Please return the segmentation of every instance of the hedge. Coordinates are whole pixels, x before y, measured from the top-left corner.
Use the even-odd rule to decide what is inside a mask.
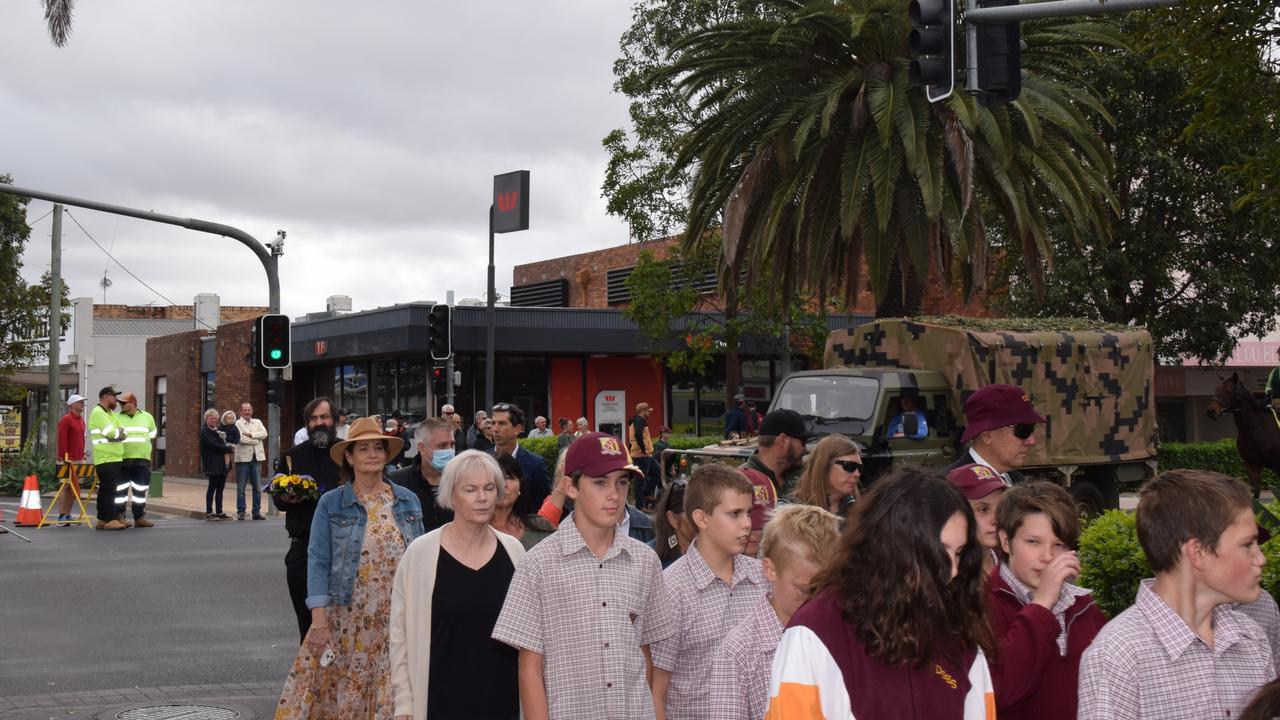
[[[1228,438],[1216,442],[1182,443],[1165,442],[1160,445],[1157,460],[1160,471],[1175,469],[1200,469],[1218,472],[1235,477],[1245,477],[1246,473],[1243,463],[1237,451],[1236,440]],[[1261,479],[1262,486],[1280,489],[1280,481],[1272,471],[1264,469]]]
[[[36,452],[29,442],[28,447],[18,454],[4,458],[0,478],[0,495],[20,495],[23,489],[25,477],[32,474],[38,477],[41,493],[51,492],[57,489],[59,482],[56,477],[56,463],[43,452]]]
[[[549,477],[554,477],[554,470],[559,453],[557,436],[547,438],[523,438],[518,441],[524,449],[543,457]],[[719,442],[721,438],[717,437],[682,435],[673,435],[670,439],[670,448],[679,450],[699,448]]]
[[[1096,518],[1084,531],[1080,539],[1079,553],[1082,572],[1078,583],[1084,587],[1091,589],[1096,603],[1108,617],[1113,617],[1133,604],[1140,581],[1152,575],[1137,538],[1135,516],[1131,511],[1111,510]],[[1267,559],[1261,579],[1262,588],[1274,597],[1280,589],[1280,535],[1263,544],[1262,549]],[[1280,513],[1280,502],[1274,502],[1267,506],[1272,513]]]

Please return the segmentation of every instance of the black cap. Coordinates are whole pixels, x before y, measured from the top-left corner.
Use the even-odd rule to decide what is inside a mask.
[[[98,395],[99,399],[107,395],[111,395],[115,396],[121,394],[110,385],[105,387],[100,390]]]
[[[788,409],[778,409],[767,414],[761,423],[759,430],[759,435],[775,436],[783,434],[802,440],[806,440],[815,437],[808,424],[800,414],[794,410]]]

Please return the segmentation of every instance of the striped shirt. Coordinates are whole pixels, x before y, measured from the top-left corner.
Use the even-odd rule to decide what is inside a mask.
[[[1078,719],[1206,720],[1237,716],[1260,686],[1276,678],[1268,636],[1255,622],[1229,604],[1219,605],[1213,612],[1213,648],[1209,647],[1152,588],[1153,579],[1142,580],[1135,604],[1107,624],[1082,657],[1080,672]]]
[[[666,704],[667,720],[705,720],[710,711],[711,695],[709,685],[711,666],[715,651],[733,627],[746,618],[772,586],[764,577],[761,561],[744,555],[735,556],[732,584],[726,584],[708,566],[698,548],[699,541],[695,539],[683,556],[664,571],[664,577],[678,622],[678,632],[654,646],[652,653],[654,666],[672,673]]]
[[[655,716],[650,688],[646,685],[646,662],[641,648],[671,636],[677,629],[657,555],[641,542],[618,532],[603,559],[597,558],[585,544],[571,513],[556,532],[529,551],[513,577],[492,635],[496,641],[544,655],[544,678],[550,719],[559,720],[583,720],[651,718]]]
[[[770,674],[774,656],[784,628],[768,597],[760,599],[749,615],[731,630],[715,652],[710,675],[710,720],[762,720],[768,706]]]

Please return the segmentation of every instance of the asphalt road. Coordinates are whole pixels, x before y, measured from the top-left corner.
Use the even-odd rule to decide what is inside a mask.
[[[10,535],[0,535],[0,697],[133,688],[241,683],[283,683],[297,649],[298,635],[284,579],[283,557],[288,545],[281,517],[260,521],[209,523],[205,521],[154,516],[157,527],[109,533],[80,528],[18,529],[33,540],[29,545]],[[0,498],[6,520],[15,517],[16,498]]]

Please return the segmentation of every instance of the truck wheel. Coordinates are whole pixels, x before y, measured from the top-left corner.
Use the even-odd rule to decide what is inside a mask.
[[[1069,490],[1081,516],[1087,519],[1092,519],[1097,517],[1107,510],[1106,494],[1095,483],[1084,480],[1073,483]]]

